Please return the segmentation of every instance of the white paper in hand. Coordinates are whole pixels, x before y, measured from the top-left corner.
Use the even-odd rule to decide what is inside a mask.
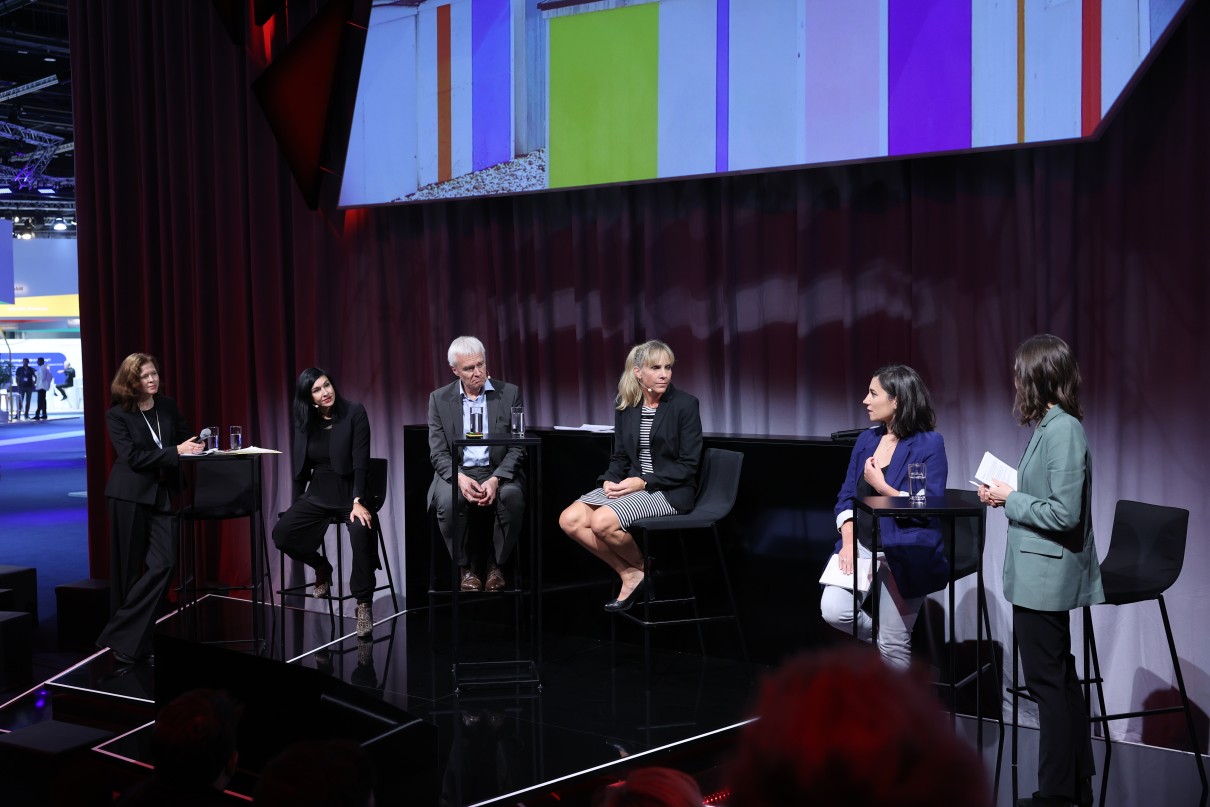
[[[1015,490],[1017,489],[1017,470],[988,452],[985,453],[975,474],[975,484],[990,485],[994,480],[998,479],[1006,483]]]
[[[851,591],[853,587],[853,575],[844,573],[840,570],[838,554],[833,554],[826,567],[819,581],[822,584],[835,586]],[[859,592],[868,592],[872,581],[872,562],[870,558],[859,558],[857,562],[857,575]]]

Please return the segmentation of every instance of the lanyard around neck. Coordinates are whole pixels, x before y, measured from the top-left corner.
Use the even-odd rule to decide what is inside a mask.
[[[159,449],[163,449],[162,440],[160,434],[160,422],[158,409],[156,413],[156,424],[153,430],[150,422],[147,418],[145,413],[141,410],[139,410],[150,432],[155,443]]]

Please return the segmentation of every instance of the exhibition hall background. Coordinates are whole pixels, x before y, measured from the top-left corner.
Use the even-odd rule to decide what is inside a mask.
[[[237,44],[209,3],[76,3],[71,4],[82,334],[86,364],[107,379],[122,356],[141,349],[162,359],[165,387],[194,423],[242,424],[255,445],[289,447],[289,401],[299,369],[314,363],[330,370],[344,395],[366,403],[373,429],[373,454],[399,460],[405,424],[424,423],[427,393],[452,379],[443,355],[451,337],[470,332],[485,340],[491,374],[520,384],[532,424],[608,423],[620,364],[631,343],[659,336],[677,351],[676,383],[700,397],[706,431],[819,436],[867,423],[861,401],[873,369],[891,361],[914,365],[930,383],[949,456],[951,487],[965,487],[985,449],[1015,464],[1030,436],[1011,416],[1011,352],[1024,337],[1046,330],[1070,340],[1080,360],[1094,471],[1094,522],[1101,555],[1108,545],[1114,504],[1124,497],[1189,508],[1193,517],[1185,572],[1168,597],[1189,690],[1200,711],[1210,709],[1210,645],[1203,641],[1210,545],[1201,539],[1210,510],[1203,434],[1210,388],[1201,357],[1210,355],[1210,243],[1210,2],[1197,1],[1097,141],[724,177],[349,211],[307,209],[249,86],[320,4],[299,2]],[[1172,678],[1155,608],[1095,609],[1110,704],[1128,706],[1169,698]],[[91,573],[104,578],[108,563],[104,484],[112,455],[104,430],[105,385],[93,384],[86,402]],[[1006,522],[997,510],[988,516],[987,573],[996,635],[1008,639],[1010,612],[999,591]],[[268,514],[289,504],[286,458],[265,463]],[[1115,734],[1165,744],[1181,727],[1162,721],[1115,723]],[[232,546],[220,560],[229,576],[247,575],[245,551]],[[395,564],[402,564],[402,533],[402,514],[387,507]],[[780,618],[818,619],[816,588],[806,581],[799,614]],[[397,462],[391,481],[392,500],[401,501],[402,475]]]

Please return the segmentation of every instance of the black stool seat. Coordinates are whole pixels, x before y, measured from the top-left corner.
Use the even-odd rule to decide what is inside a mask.
[[[657,572],[650,549],[653,537],[661,533],[676,532],[681,536],[682,559],[688,565],[682,533],[689,530],[710,530],[712,535],[729,608],[725,613],[703,614],[698,611],[698,597],[693,590],[692,574],[687,575],[691,594],[687,597],[657,599],[650,597],[641,600],[629,610],[617,613],[644,628],[644,645],[645,667],[650,669],[650,628],[672,625],[697,624],[703,656],[705,649],[700,624],[712,621],[729,620],[734,622],[740,650],[745,662],[749,658],[717,524],[730,513],[737,497],[743,457],[739,452],[710,448],[705,451],[702,459],[697,499],[693,510],[684,514],[635,520],[628,528],[640,544],[646,569]],[[677,608],[680,613],[666,618],[652,612]]]

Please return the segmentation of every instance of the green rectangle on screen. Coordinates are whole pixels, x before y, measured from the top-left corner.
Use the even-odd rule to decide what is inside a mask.
[[[659,15],[658,3],[550,18],[549,41],[549,187],[566,187],[654,178],[657,174],[658,35]]]

